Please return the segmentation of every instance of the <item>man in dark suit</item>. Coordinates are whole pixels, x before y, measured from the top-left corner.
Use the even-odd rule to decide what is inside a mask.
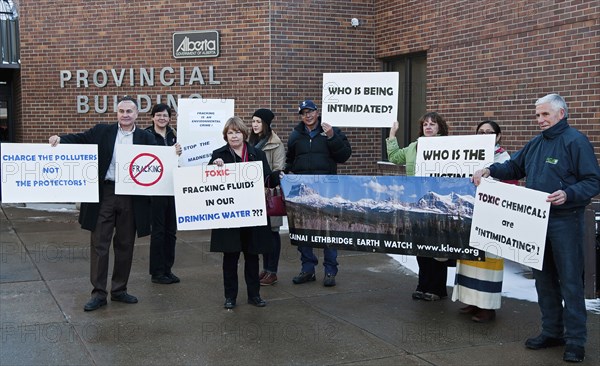
[[[98,169],[99,203],[82,203],[79,218],[79,222],[82,228],[91,231],[90,279],[93,286],[91,299],[84,306],[84,311],[93,311],[107,304],[107,281],[109,262],[109,253],[111,242],[113,242],[114,260],[111,288],[111,300],[131,304],[139,302],[136,297],[127,293],[127,284],[132,264],[135,236],[142,237],[150,234],[151,210],[149,197],[143,196],[115,195],[115,181],[118,177],[115,148],[115,144],[131,144],[154,145],[156,141],[150,132],[135,127],[138,111],[136,100],[130,97],[125,97],[118,103],[117,118],[119,123],[107,124],[98,124],[85,132],[60,136],[54,135],[49,138],[50,145],[55,146],[61,143],[98,144]]]

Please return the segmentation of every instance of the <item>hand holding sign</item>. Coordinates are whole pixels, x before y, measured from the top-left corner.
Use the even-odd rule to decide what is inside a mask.
[[[328,138],[332,138],[334,135],[334,131],[331,125],[325,122],[324,121],[321,125],[324,131]]]

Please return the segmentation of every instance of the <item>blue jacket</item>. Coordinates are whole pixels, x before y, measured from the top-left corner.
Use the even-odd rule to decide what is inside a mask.
[[[591,198],[600,193],[600,168],[592,146],[587,137],[577,130],[569,126],[565,117],[555,125],[545,130],[526,144],[521,150],[512,155],[511,160],[501,164],[494,164],[489,168],[491,176],[502,180],[515,179],[520,179],[526,176],[526,187],[540,191],[552,193],[558,190],[563,190],[567,196],[566,204],[550,207],[553,212],[585,207],[589,203]]]

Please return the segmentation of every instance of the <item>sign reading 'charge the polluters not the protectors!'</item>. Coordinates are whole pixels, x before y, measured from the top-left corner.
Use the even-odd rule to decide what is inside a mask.
[[[98,185],[98,160],[97,145],[73,144],[66,144],[53,147],[48,144],[29,144],[1,143],[1,149],[2,181],[1,185],[2,193],[2,203],[24,203],[37,202],[41,203],[82,202],[99,202]]]

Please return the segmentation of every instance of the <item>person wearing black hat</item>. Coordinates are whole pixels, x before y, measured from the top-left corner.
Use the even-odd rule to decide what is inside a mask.
[[[333,175],[337,174],[337,165],[345,162],[350,158],[352,151],[350,144],[341,130],[321,121],[316,104],[311,100],[306,100],[299,104],[298,112],[302,120],[294,129],[288,139],[288,147],[285,172],[297,174]],[[301,254],[302,267],[301,271],[293,280],[293,284],[300,284],[315,280],[315,267],[318,262],[312,247],[304,246],[298,246],[298,250]],[[338,272],[337,249],[325,247],[324,252],[324,261],[325,273],[323,285],[329,287],[336,285],[335,278]]]
[[[271,128],[271,123],[275,116],[270,109],[261,108],[255,111],[252,117],[252,126],[250,135],[248,140],[250,144],[264,152],[267,158],[270,167],[272,171],[280,171],[284,169],[285,163],[285,149],[282,141]],[[283,223],[283,218],[280,216],[272,216],[270,218],[273,241],[273,252],[263,254],[263,269],[259,276],[261,285],[264,286],[272,285],[277,282],[277,273],[281,247],[281,240],[279,234],[280,227]]]

